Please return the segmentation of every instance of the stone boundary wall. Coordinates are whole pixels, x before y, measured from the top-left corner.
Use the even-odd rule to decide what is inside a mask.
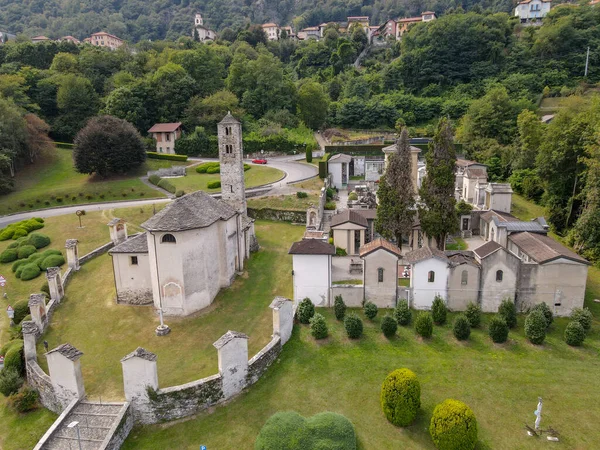
[[[119,450],[131,431],[134,425],[133,410],[129,403],[125,403],[124,406],[119,413],[118,418],[109,431],[106,438],[99,448],[99,450]]]
[[[333,303],[335,296],[340,295],[343,297],[343,300],[347,307],[355,308],[359,308],[363,306],[364,294],[364,285],[333,285],[330,289],[330,298]],[[325,306],[333,306],[331,305],[322,305]]]
[[[180,166],[173,166],[169,168],[160,168],[154,171],[148,171],[147,176],[149,177],[153,175],[157,175],[162,178],[169,177],[179,177],[186,176],[186,165]]]
[[[281,338],[277,336],[274,338],[249,361],[248,366],[248,370],[247,381],[248,385],[251,385],[258,381],[262,375],[266,372],[267,368],[274,362],[279,354],[282,350]]]
[[[79,258],[79,262],[80,264],[84,264],[90,260],[107,252],[112,248],[113,248],[115,244],[112,241],[104,245],[93,250],[87,254]]]
[[[247,209],[249,217],[260,220],[265,220],[280,221],[298,223],[305,223],[306,219],[306,211],[281,210],[269,208],[249,208]]]
[[[39,400],[42,405],[53,412],[59,414],[64,410],[57,398],[50,378],[43,370],[35,360],[26,360],[27,378],[28,384],[33,388],[39,392]]]
[[[60,415],[53,424],[46,432],[36,445],[33,450],[42,450],[46,444],[46,443],[50,441],[54,434],[59,430],[62,423],[65,419],[78,404],[78,400],[73,400],[62,412],[58,411]]]

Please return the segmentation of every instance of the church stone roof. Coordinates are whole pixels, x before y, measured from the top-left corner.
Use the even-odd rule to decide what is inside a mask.
[[[468,251],[462,250],[464,251],[446,251],[445,254],[449,258],[451,266],[454,267],[464,264],[467,264],[479,267],[478,263],[474,257],[474,252],[466,250]]]
[[[221,120],[220,124],[226,124],[230,123],[234,124],[238,124],[240,123],[238,119],[236,119],[229,111],[226,116]]]
[[[346,154],[340,153],[329,158],[328,163],[350,163],[352,160],[352,156]]]
[[[183,231],[207,227],[220,220],[227,220],[236,214],[235,210],[229,205],[223,201],[214,198],[202,191],[198,191],[179,198],[175,200],[164,209],[142,224],[141,226],[148,231],[159,231],[172,232]]]
[[[488,241],[488,242],[479,247],[474,250],[474,252],[478,257],[482,259],[485,258],[498,250],[503,248],[500,244],[494,241]]]
[[[432,248],[428,246],[425,246],[418,249],[412,251],[406,254],[405,257],[406,261],[412,264],[431,258],[435,258],[443,261],[448,263],[448,258],[444,252],[436,248]]]
[[[113,248],[114,249],[109,250],[109,254],[120,253],[148,253],[147,237],[145,233],[141,233],[130,237],[123,242]]]
[[[368,224],[367,220],[364,216],[357,212],[357,210],[348,209],[333,216],[331,220],[331,227],[335,227],[341,225],[345,223],[352,223],[367,228]]]
[[[335,247],[331,244],[322,240],[318,239],[305,239],[293,243],[287,254],[308,255],[335,255]]]
[[[48,355],[55,352],[59,353],[71,361],[75,361],[80,358],[83,354],[82,352],[70,344],[65,343],[46,353]]]
[[[127,355],[121,359],[121,363],[132,358],[137,357],[149,361],[156,361],[157,359],[157,355],[153,353],[148,351],[141,347],[138,347],[136,350]]]
[[[528,232],[521,232],[510,235],[508,239],[512,242],[531,258],[539,264],[543,264],[558,259],[562,258],[589,265],[589,262],[579,255],[547,236]]]
[[[385,250],[394,255],[401,258],[401,249],[397,246],[390,242],[382,238],[378,238],[360,247],[359,252],[360,257],[363,257],[377,250],[381,249]]]

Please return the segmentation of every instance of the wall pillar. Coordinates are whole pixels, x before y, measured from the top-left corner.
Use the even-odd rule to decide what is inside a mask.
[[[270,305],[273,311],[273,336],[280,336],[282,346],[290,339],[293,327],[293,302],[289,299],[282,297],[275,297],[275,298]]]
[[[40,333],[44,331],[47,323],[47,319],[46,298],[44,294],[38,293],[40,294],[31,294],[28,304],[32,320],[38,328]]]
[[[118,218],[114,218],[107,224],[109,228],[110,237],[115,246],[127,239],[127,228],[125,220]]]
[[[37,361],[37,357],[36,342],[37,338],[40,334],[40,331],[37,326],[33,321],[25,321],[21,323],[24,343],[24,353],[25,361]]]
[[[124,389],[126,400],[131,403],[135,411],[143,415],[150,411],[145,406],[149,403],[148,388],[158,391],[157,355],[138,346],[136,350],[121,359],[123,375]],[[142,418],[141,422],[148,422]]]
[[[64,291],[59,267],[49,267],[46,272],[46,277],[48,282],[50,294],[51,299],[55,301],[56,303],[60,303],[64,295]]]
[[[230,330],[220,338],[213,344],[218,351],[218,364],[219,372],[222,378],[223,394],[224,398],[227,399],[241,392],[246,385],[246,381],[248,370],[248,335]]]
[[[81,370],[80,358],[83,353],[69,344],[63,344],[45,354],[48,364],[49,374],[57,399],[65,409],[73,399],[81,399],[85,397],[85,392]]]
[[[67,239],[65,246],[66,250],[68,267],[77,272],[80,268],[78,252],[78,239]]]

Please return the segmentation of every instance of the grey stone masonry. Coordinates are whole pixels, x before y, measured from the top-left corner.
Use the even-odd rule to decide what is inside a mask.
[[[67,261],[68,267],[75,271],[78,271],[80,267],[78,252],[78,239],[67,239],[65,245],[67,257]]]
[[[32,321],[25,321],[21,323],[22,327],[22,330],[24,342],[24,356],[26,361],[32,360],[37,361],[36,342],[39,337],[41,333],[36,324]]]
[[[45,295],[41,293],[31,294],[28,304],[32,318],[32,320],[37,326],[42,333],[45,329],[47,323],[48,317],[47,319],[46,299]]]
[[[246,215],[246,205],[243,157],[242,127],[240,122],[229,113],[225,117],[218,125],[218,137],[220,169],[222,199],[230,205],[237,211]]]
[[[64,296],[63,282],[62,284],[60,267],[49,267],[46,272],[46,277],[48,282],[50,294],[51,299],[55,301],[58,305]]]

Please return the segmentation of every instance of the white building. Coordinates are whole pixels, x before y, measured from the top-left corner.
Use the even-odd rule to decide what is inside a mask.
[[[541,19],[547,15],[551,8],[551,0],[525,0],[518,3],[515,9],[515,13],[514,15],[520,18],[521,23],[537,22],[541,22]]]
[[[333,232],[334,245],[346,251],[348,255],[358,255],[360,247],[364,245],[367,241],[367,233],[369,228],[368,221],[364,215],[360,214],[359,210],[347,209],[338,214],[334,215],[331,219],[331,229]]]
[[[277,24],[273,23],[267,23],[262,25],[262,28],[266,35],[268,40],[273,41],[279,40],[280,34],[280,28]]]
[[[331,283],[331,259],[335,252],[334,246],[322,240],[316,239],[304,239],[293,244],[288,253],[292,255],[293,300],[296,305],[305,298],[309,298],[315,306],[331,306],[329,294]]]
[[[182,124],[178,122],[179,123],[157,123],[150,129],[148,131],[156,141],[156,152],[160,153],[175,154],[175,141],[181,136],[182,128]]]
[[[405,255],[405,261],[411,265],[411,270],[410,287],[412,291],[412,308],[429,310],[435,297],[439,296],[446,300],[449,271],[449,259],[443,251],[427,246],[411,251]]]
[[[342,189],[346,188],[349,180],[350,174],[350,170],[349,166],[352,160],[352,156],[340,153],[332,156],[328,161],[328,170],[332,177],[332,186],[337,188]]]
[[[204,26],[203,19],[201,14],[196,14],[195,17],[194,30],[192,33],[192,37],[196,38],[196,33],[197,35],[198,41],[203,42],[208,41],[212,41],[216,39],[216,32]]]

